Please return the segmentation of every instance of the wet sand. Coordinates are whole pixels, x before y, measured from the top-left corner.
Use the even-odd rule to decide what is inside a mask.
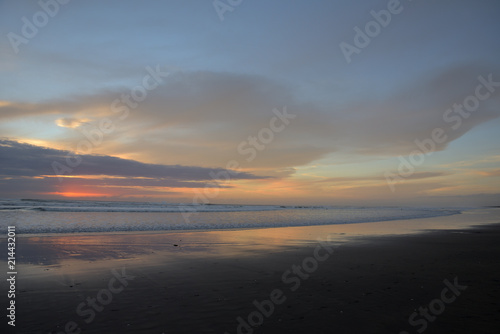
[[[484,213],[420,220],[419,229],[428,229],[433,226],[441,229],[416,233],[411,229],[401,229],[402,223],[413,226],[417,220],[395,222],[295,228],[184,233],[141,233],[34,236],[22,236],[17,239],[18,269],[16,303],[16,332],[2,324],[7,333],[158,333],[397,333],[404,331],[412,333],[497,333],[500,328],[500,222],[497,209]],[[480,222],[489,224],[465,229],[467,221],[470,226]],[[450,223],[464,221],[463,228]],[[2,291],[7,291],[7,285],[2,283]]]

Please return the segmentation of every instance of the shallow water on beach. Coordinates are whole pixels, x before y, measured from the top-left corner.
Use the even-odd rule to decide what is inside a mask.
[[[394,272],[400,275],[407,263],[408,253],[401,264],[392,258],[385,259],[383,243],[372,242],[388,236],[417,234],[430,230],[451,230],[445,238],[417,244],[416,252],[431,252],[436,240],[450,240],[449,235],[461,236],[476,231],[468,227],[500,222],[500,209],[478,209],[465,211],[461,214],[427,218],[348,224],[221,230],[141,231],[35,234],[21,234],[16,237],[16,264],[20,305],[41,305],[45,313],[31,312],[25,307],[19,307],[20,326],[28,332],[37,333],[42,327],[45,333],[54,330],[59,331],[69,319],[75,320],[88,333],[109,332],[107,319],[119,314],[118,309],[135,311],[126,315],[126,323],[119,317],[114,321],[124,326],[120,333],[131,332],[157,333],[157,327],[151,327],[150,322],[165,319],[154,315],[144,318],[142,314],[144,304],[160,309],[168,309],[168,323],[189,326],[182,319],[184,312],[175,313],[181,301],[191,300],[190,310],[199,310],[191,315],[194,320],[206,315],[209,323],[214,316],[205,311],[215,312],[223,322],[221,329],[234,328],[236,315],[249,313],[241,308],[250,305],[256,294],[263,291],[268,294],[281,280],[282,274],[293,265],[301,263],[306,258],[314,255],[314,250],[323,244],[336,250],[333,260],[343,258],[352,244],[371,245],[371,261],[353,254],[341,264],[330,262],[321,265],[314,299],[333,294],[321,277],[323,271],[332,268],[334,274],[328,276],[328,281],[337,277],[341,287],[357,277],[363,277],[373,270],[373,261],[380,261],[385,269],[396,264]],[[75,311],[85,297],[98,295],[117,271],[136,277],[124,293],[116,297],[117,302],[100,314],[97,321],[88,325]],[[385,289],[388,283],[383,281],[384,286],[372,290],[381,291],[380,304],[386,305]],[[235,292],[241,293],[241,298],[232,302],[222,299],[221,293],[233,297]],[[369,276],[360,286],[363,292],[374,284]],[[0,264],[7,268],[5,251],[0,258]],[[7,249],[5,237],[0,242],[0,247]],[[407,315],[405,310],[399,317],[404,320]],[[178,314],[179,320],[172,320],[172,314]],[[304,300],[310,299],[310,289],[307,293]],[[133,312],[141,313],[141,317],[134,317]],[[365,266],[359,267],[360,261],[366,261]],[[6,282],[1,286],[6,292]],[[341,309],[348,310],[345,303]],[[418,272],[412,268],[407,272]],[[390,282],[395,281],[391,273]],[[409,287],[415,286],[410,280]],[[125,327],[132,323],[135,327]]]
[[[36,234],[18,234],[18,246],[22,252],[21,262],[27,264],[57,265],[62,263],[84,261],[139,259],[156,262],[158,256],[163,260],[211,256],[251,256],[276,250],[317,244],[319,240],[337,244],[349,242],[360,242],[375,237],[413,234],[433,230],[457,230],[457,233],[467,233],[468,227],[497,223],[500,219],[500,209],[479,209],[466,211],[462,214],[427,218],[351,224],[342,224],[307,226],[297,226],[274,228],[219,230],[141,231]]]
[[[142,231],[197,230],[240,229],[279,227],[349,224],[447,216],[460,213],[459,209],[380,207],[342,207],[320,206],[310,207],[278,206],[226,205],[201,205],[197,206],[180,204],[122,202],[54,201],[14,201],[0,201],[0,226],[16,225],[17,234],[100,232]]]

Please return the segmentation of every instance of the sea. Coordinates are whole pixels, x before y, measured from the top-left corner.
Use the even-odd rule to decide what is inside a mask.
[[[0,199],[0,227],[16,226],[16,234],[40,234],[106,232],[149,231],[234,230],[279,227],[350,224],[413,219],[446,216],[460,214],[462,209],[453,208],[407,207],[366,207],[344,206],[302,206],[211,204],[199,205],[180,203],[148,202],[60,200],[18,199]]]

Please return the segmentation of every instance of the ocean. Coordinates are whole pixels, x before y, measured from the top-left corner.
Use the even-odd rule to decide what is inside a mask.
[[[377,207],[323,206],[239,205],[219,204],[197,205],[178,203],[152,202],[83,201],[65,200],[3,199],[0,202],[0,226],[4,228],[15,224],[17,234],[38,234],[139,231],[226,230],[279,227],[350,224],[448,216],[461,213],[460,209],[452,208]]]

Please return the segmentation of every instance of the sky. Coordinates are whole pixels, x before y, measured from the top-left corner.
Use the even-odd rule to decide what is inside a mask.
[[[136,1],[18,0],[0,2],[0,198],[124,200],[208,203],[355,205],[456,206],[500,205],[500,19],[500,3],[495,0],[408,0],[360,1],[338,0],[234,0]]]

